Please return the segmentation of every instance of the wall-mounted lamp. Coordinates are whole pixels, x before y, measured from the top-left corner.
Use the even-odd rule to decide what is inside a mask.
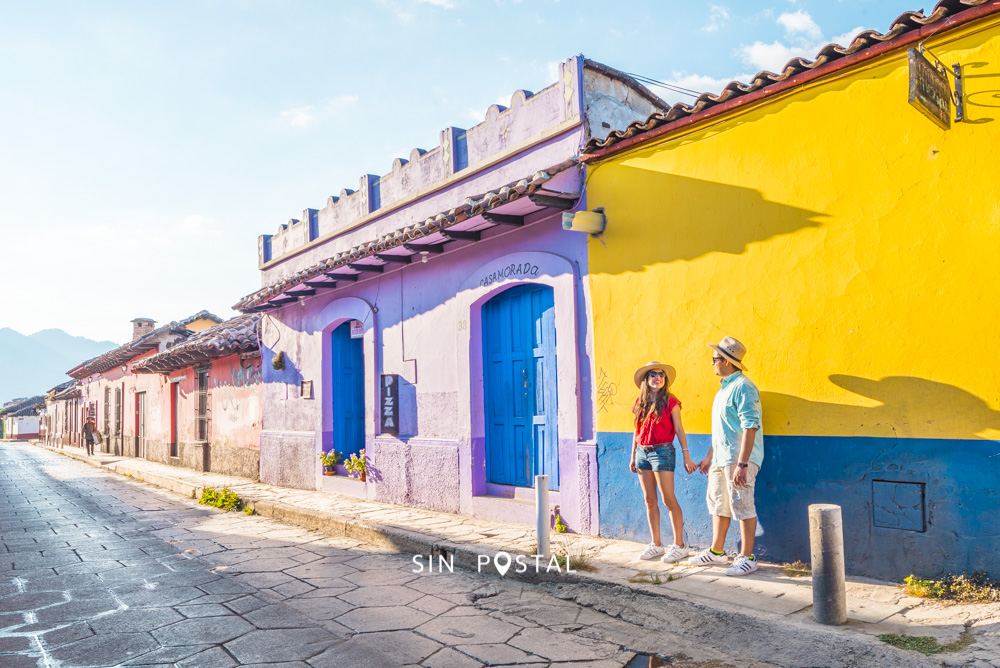
[[[121,370],[123,373],[127,372],[127,365],[121,365]]]
[[[565,230],[584,232],[593,235],[598,235],[604,232],[607,221],[603,207],[599,207],[591,211],[564,212],[562,215],[562,225]]]
[[[421,262],[423,263],[427,263],[428,259],[429,252],[427,251],[420,251],[421,258]]]

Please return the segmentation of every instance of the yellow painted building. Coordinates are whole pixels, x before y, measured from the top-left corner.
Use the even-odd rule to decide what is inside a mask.
[[[756,495],[765,530],[758,552],[778,559],[808,558],[807,504],[828,501],[843,505],[849,571],[890,578],[985,569],[1000,577],[1000,520],[992,494],[1000,476],[1000,364],[994,359],[1000,328],[1000,23],[1000,2],[974,3],[943,2],[923,21],[904,19],[883,35],[865,37],[808,65],[793,61],[779,77],[758,77],[749,91],[732,85],[726,94],[660,115],[587,147],[588,207],[604,207],[608,229],[589,243],[589,287],[593,304],[601,533],[645,540],[645,519],[637,483],[627,471],[634,369],[654,357],[677,368],[675,388],[696,459],[707,449],[712,400],[717,387],[707,346],[730,334],[748,345],[748,375],[762,391],[766,456]],[[949,66],[961,63],[964,118],[944,130],[909,103],[908,49],[920,45]],[[705,545],[704,479],[678,471],[677,489],[688,517],[688,533]]]

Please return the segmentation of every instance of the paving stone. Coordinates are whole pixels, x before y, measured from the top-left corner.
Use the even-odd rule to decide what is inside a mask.
[[[334,619],[353,609],[353,606],[337,598],[325,597],[327,598],[300,598],[289,600],[284,604],[295,609],[315,620],[327,620]]]
[[[173,667],[178,662],[210,648],[210,645],[189,645],[185,646],[162,647],[128,661],[123,665],[130,666],[155,666],[164,665]]]
[[[441,615],[455,607],[454,603],[431,595],[425,595],[410,604],[409,606],[435,616]]]
[[[36,592],[34,593],[22,593],[16,594],[0,599],[0,612],[8,612],[35,611],[50,606],[66,602],[69,598],[61,592]]]
[[[391,631],[387,632],[366,633],[352,637],[349,643],[361,646],[366,646],[383,653],[391,655],[396,665],[411,664],[418,664],[441,649],[445,645],[410,631]]]
[[[342,563],[338,560],[333,560],[326,558],[303,564],[294,564],[283,571],[288,575],[301,580],[338,578],[357,573],[356,569]]]
[[[338,622],[359,633],[396,630],[405,630],[414,628],[430,620],[431,616],[426,613],[410,608],[392,608],[379,607],[352,610],[337,618]]]
[[[164,646],[203,644],[223,644],[253,630],[253,626],[245,620],[235,616],[226,616],[191,619],[187,619],[153,631],[152,635]]]
[[[231,668],[240,664],[227,652],[222,648],[216,647],[193,655],[176,663],[177,668]]]
[[[287,661],[307,660],[323,651],[339,640],[325,629],[313,628],[298,629],[266,630],[251,631],[242,637],[225,644],[225,648],[242,664]]]
[[[12,637],[0,637],[0,653],[9,653],[26,651],[32,649],[33,644],[28,637],[18,636]],[[3,657],[0,657],[0,665],[2,665]]]
[[[451,648],[445,647],[426,659],[421,665],[427,668],[476,668],[485,664]]]
[[[338,597],[348,603],[360,607],[406,606],[425,595],[403,586],[377,586],[361,587]]]
[[[507,644],[482,644],[470,645],[456,644],[455,649],[461,653],[473,657],[489,666],[512,664],[516,665],[527,664],[547,664],[548,660],[544,658],[511,646]]]
[[[261,572],[259,573],[250,573],[234,576],[239,580],[245,583],[251,584],[257,589],[274,587],[292,581],[292,577],[280,572]]]
[[[123,603],[131,608],[144,607],[159,607],[180,605],[201,597],[204,593],[195,587],[159,587],[149,588],[140,585],[130,587],[126,589],[116,589],[115,592]]]
[[[425,635],[448,645],[461,644],[492,644],[505,643],[522,629],[521,627],[484,616],[454,617],[438,617],[420,626],[416,630]]]
[[[370,644],[358,642],[359,636],[345,642],[341,642],[309,660],[309,665],[315,668],[385,668],[402,665],[393,654],[384,652],[388,648],[374,648]]]
[[[6,655],[2,657],[3,664],[3,668],[37,668],[46,666],[43,655],[39,654],[22,654],[20,655]]]
[[[104,599],[84,600],[71,601],[36,611],[36,617],[41,622],[66,622],[95,617],[118,610],[120,606],[110,595],[106,595]]]
[[[45,633],[40,636],[46,647],[53,647],[83,639],[93,636],[94,632],[84,620],[76,623],[65,625]]]
[[[188,618],[200,618],[218,616],[226,616],[234,614],[231,610],[220,604],[216,603],[210,603],[206,604],[178,606],[174,609],[183,615]]]
[[[180,621],[184,618],[173,609],[165,607],[157,608],[140,608],[125,610],[95,619],[90,620],[90,626],[96,633],[101,634],[129,633],[151,631]]]
[[[313,622],[310,618],[291,607],[281,604],[264,607],[244,615],[244,619],[261,629],[298,628],[312,626]]]
[[[619,650],[617,646],[565,633],[558,633],[544,628],[529,628],[524,630],[509,641],[510,645],[554,661],[575,661],[605,659],[616,655]]]
[[[98,635],[64,645],[50,651],[51,657],[66,666],[83,667],[114,665],[125,662],[138,655],[146,653],[158,647],[158,643],[147,633],[118,633],[114,634]]]
[[[470,593],[485,586],[483,581],[472,578],[459,573],[449,574],[440,574],[416,576],[416,579],[408,583],[409,587],[426,594],[447,594]]]
[[[217,580],[198,585],[196,586],[207,594],[248,594],[252,593],[256,590],[254,587],[228,576],[221,576]]]
[[[381,569],[369,571],[352,573],[344,575],[343,579],[356,585],[361,586],[377,586],[400,585],[407,584],[421,577],[406,571],[392,571]]]

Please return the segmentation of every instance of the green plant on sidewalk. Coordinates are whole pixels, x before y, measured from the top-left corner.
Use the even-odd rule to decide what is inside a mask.
[[[244,507],[244,502],[237,494],[231,491],[228,487],[224,487],[221,491],[217,491],[212,488],[205,488],[198,503],[222,509],[228,511],[238,510]]]
[[[882,634],[877,637],[886,643],[902,649],[916,651],[929,655],[947,652],[956,652],[964,649],[975,641],[970,631],[966,629],[957,641],[941,644],[934,637],[926,636],[912,636],[904,634]]]
[[[970,574],[953,575],[949,574],[940,580],[920,579],[915,576],[911,575],[904,579],[904,591],[908,594],[922,598],[951,600],[963,602],[978,603],[1000,602],[1000,582],[991,580],[985,571],[976,571]]]

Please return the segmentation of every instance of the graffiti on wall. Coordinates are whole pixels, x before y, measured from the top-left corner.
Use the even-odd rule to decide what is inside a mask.
[[[598,413],[607,411],[617,393],[617,384],[610,381],[608,375],[603,368],[600,370],[597,394]]]

